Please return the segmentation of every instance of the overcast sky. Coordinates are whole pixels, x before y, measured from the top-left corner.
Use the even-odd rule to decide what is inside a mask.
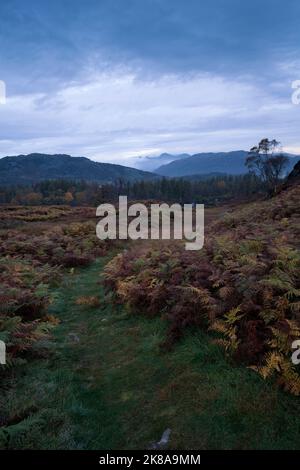
[[[53,153],[66,153],[76,156],[86,156],[96,160],[130,164],[130,157],[138,155],[156,155],[166,151],[173,153],[248,149],[264,137],[275,138],[281,141],[287,151],[300,153],[300,105],[293,104],[291,82],[300,79],[300,2],[295,0],[82,0],[3,0],[0,4],[0,79],[5,81],[7,89],[7,104],[0,104],[0,156],[34,152]]]

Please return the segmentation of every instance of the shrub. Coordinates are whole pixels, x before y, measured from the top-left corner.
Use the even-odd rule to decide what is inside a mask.
[[[167,318],[170,324],[165,344],[169,346],[182,335],[185,329],[190,326],[207,328],[218,336],[217,342],[236,360],[245,364],[265,377],[277,376],[278,382],[291,393],[300,394],[300,373],[290,360],[292,340],[300,337],[300,254],[299,250],[300,220],[300,190],[299,185],[269,200],[246,205],[207,227],[205,247],[200,253],[184,251],[183,244],[173,242],[160,250],[143,247],[120,254],[108,264],[105,271],[105,287],[115,292],[116,300],[125,303],[132,311],[153,315],[162,315]]]

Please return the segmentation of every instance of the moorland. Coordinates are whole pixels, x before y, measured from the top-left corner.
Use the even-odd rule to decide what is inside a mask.
[[[0,338],[7,343],[7,365],[1,367],[0,447],[6,449],[129,449],[154,447],[166,429],[171,430],[168,448],[193,449],[295,449],[299,446],[300,386],[299,367],[291,362],[291,343],[300,336],[300,282],[299,278],[300,192],[299,180],[295,178],[272,197],[261,197],[253,201],[228,201],[206,209],[205,247],[197,253],[184,251],[184,242],[98,240],[95,234],[95,207],[74,205],[74,197],[64,200],[65,204],[45,205],[7,203],[0,206],[0,264]]]

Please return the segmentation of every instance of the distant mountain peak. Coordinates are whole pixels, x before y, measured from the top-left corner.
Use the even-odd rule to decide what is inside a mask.
[[[132,165],[137,168],[146,171],[153,171],[160,165],[168,164],[168,163],[182,159],[190,156],[190,154],[184,153],[173,154],[166,152],[159,155],[155,155],[151,156],[152,155],[144,156],[132,157]]]

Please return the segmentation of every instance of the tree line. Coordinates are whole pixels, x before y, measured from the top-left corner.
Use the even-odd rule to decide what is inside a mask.
[[[245,199],[264,191],[264,185],[260,178],[252,173],[247,175],[233,176],[227,175],[214,177],[206,179],[163,178],[155,180],[130,182],[120,179],[114,183],[106,184],[90,183],[83,181],[77,181],[61,179],[55,180],[48,180],[26,186],[13,186],[0,188],[0,204],[31,205],[70,205],[74,206],[97,205],[104,202],[118,199],[119,195],[127,195],[130,200],[154,200],[184,203],[201,203],[212,205],[232,199]]]

